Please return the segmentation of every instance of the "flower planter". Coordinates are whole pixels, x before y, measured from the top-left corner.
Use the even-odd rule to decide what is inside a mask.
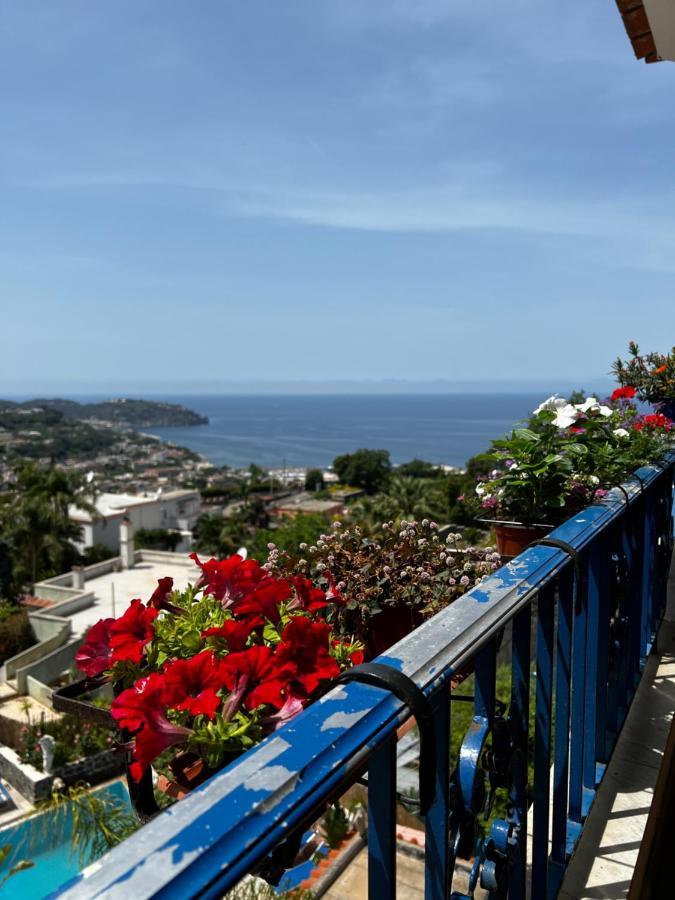
[[[367,660],[373,659],[387,650],[422,624],[424,617],[418,612],[408,607],[399,606],[386,608],[371,619],[369,632],[365,638]]]
[[[518,523],[491,521],[496,536],[497,550],[504,557],[515,557],[552,530],[553,526],[539,525],[530,525]]]

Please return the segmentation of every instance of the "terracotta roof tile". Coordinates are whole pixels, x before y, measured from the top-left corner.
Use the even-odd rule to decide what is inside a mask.
[[[632,44],[636,57],[649,63],[659,61],[655,43],[648,18],[642,0],[615,0],[621,14],[627,34]]]

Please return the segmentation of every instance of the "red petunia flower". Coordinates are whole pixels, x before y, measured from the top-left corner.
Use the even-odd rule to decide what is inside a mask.
[[[276,625],[280,620],[279,605],[292,598],[293,594],[290,582],[284,579],[276,578],[268,578],[257,586],[252,592],[235,604],[233,612],[238,616],[245,616],[262,617]]]
[[[85,640],[78,650],[75,656],[75,662],[78,668],[89,678],[93,678],[112,666],[112,653],[110,645],[111,627],[116,620],[112,618],[106,618],[100,620],[89,629]]]
[[[626,386],[615,389],[610,398],[613,401],[624,399],[628,400],[633,398],[637,394],[637,390],[633,387],[629,386]]]
[[[222,702],[217,693],[225,684],[222,662],[208,649],[187,660],[179,659],[169,663],[165,667],[164,698],[166,705],[174,709],[187,711],[194,716],[202,714],[212,719]]]
[[[222,602],[225,607],[230,606],[251,591],[262,581],[269,576],[256,560],[244,560],[241,555],[235,554],[224,560],[211,559],[203,564],[195,552],[189,556],[202,569],[202,574],[195,587],[203,587],[206,592]]]
[[[352,665],[357,666],[362,664],[364,660],[364,650],[357,650],[350,653],[350,658]]]
[[[156,708],[164,709],[164,689],[165,681],[164,676],[157,673],[153,673],[137,680],[132,687],[121,692],[113,701],[111,705],[111,714],[120,727],[133,731],[139,730],[147,721],[151,709]]]
[[[327,599],[333,604],[342,606],[347,602],[339,590],[331,574],[327,572],[328,588],[326,595]]]
[[[323,608],[329,605],[330,601],[325,592],[315,586],[311,580],[300,576],[293,576],[289,579],[295,589],[296,596],[289,605],[288,609],[302,609],[308,611],[315,611]]]
[[[324,622],[313,622],[304,616],[295,616],[282,631],[282,641],[278,646],[276,654],[280,661],[293,661],[297,668],[295,679],[309,695],[315,690],[321,681],[335,677],[339,674],[339,667],[337,662],[329,653],[330,626]]]
[[[201,634],[202,638],[212,637],[225,642],[230,653],[239,652],[245,649],[247,640],[253,632],[257,628],[264,624],[264,619],[254,617],[240,621],[232,619],[225,621],[222,626],[207,628]]]
[[[185,743],[188,737],[193,733],[191,729],[172,723],[161,714],[152,715],[147,723],[135,738],[135,746],[133,752],[133,761],[129,768],[133,779],[139,782],[148,766],[162,753],[170,747],[179,744]]]
[[[243,703],[249,711],[267,703],[279,710],[285,703],[284,690],[297,671],[294,662],[279,659],[273,650],[267,646],[255,645],[244,651],[230,654],[222,660],[226,686],[232,693],[226,704],[225,718],[230,718]]]
[[[165,684],[163,676],[154,673],[146,677],[139,679],[133,687],[122,692],[112,703],[111,714],[121,727],[136,732],[133,751],[133,760],[130,771],[134,780],[138,782],[147,768],[155,758],[171,746],[185,742],[192,733],[190,729],[170,722],[165,715]]]
[[[304,708],[306,702],[295,696],[290,696],[285,702],[282,708],[275,713],[260,720],[260,724],[267,733],[276,730],[300,713]]]
[[[168,576],[158,579],[158,585],[148,602],[148,606],[152,607],[159,610],[162,609],[175,614],[181,614],[185,611],[167,600],[173,589],[173,578]]]
[[[112,661],[126,660],[136,663],[140,663],[145,645],[154,637],[154,628],[152,624],[159,614],[157,610],[145,606],[140,599],[134,599],[125,613],[112,624],[111,629],[110,646],[112,650]]]

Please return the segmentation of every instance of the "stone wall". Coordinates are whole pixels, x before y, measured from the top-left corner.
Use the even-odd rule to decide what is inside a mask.
[[[124,771],[124,754],[113,750],[108,750],[76,762],[69,763],[58,769],[51,775],[47,775],[32,766],[21,762],[16,752],[8,747],[0,747],[0,776],[32,803],[46,799],[51,795],[53,781],[57,776],[69,785],[84,782],[95,784],[108,780]]]

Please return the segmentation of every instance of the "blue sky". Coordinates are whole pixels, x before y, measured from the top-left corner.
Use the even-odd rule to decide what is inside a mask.
[[[250,0],[238,2],[44,2],[0,0],[0,393],[217,389],[232,383],[401,379],[420,380],[580,383],[602,376],[632,336],[648,349],[667,349],[675,339],[675,164],[675,64],[647,66],[635,60],[613,0],[511,0]]]

